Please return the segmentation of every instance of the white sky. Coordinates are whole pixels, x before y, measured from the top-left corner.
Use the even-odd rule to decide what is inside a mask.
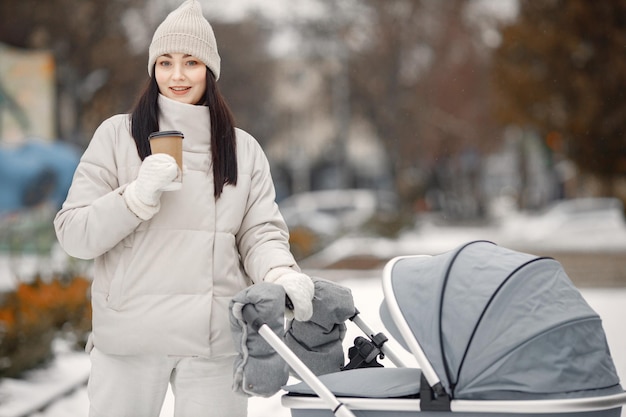
[[[315,4],[316,0],[299,0],[295,1],[287,0],[273,0],[269,1],[255,0],[230,0],[226,2],[215,0],[200,0],[203,6],[204,13],[210,16],[218,16],[227,19],[231,19],[235,20],[242,17],[246,13],[250,11],[260,12],[264,16],[280,19],[288,18],[294,14],[298,14],[314,12],[316,8]],[[511,19],[517,14],[518,6],[518,0],[474,0],[478,8],[482,8],[489,13],[504,19]],[[164,0],[174,7],[178,2],[178,0]]]

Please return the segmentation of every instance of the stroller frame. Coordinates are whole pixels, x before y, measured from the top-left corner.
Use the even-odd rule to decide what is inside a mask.
[[[430,257],[430,255],[411,255],[395,257],[387,263],[383,271],[383,289],[384,297],[389,313],[421,370],[421,379],[420,398],[369,398],[336,396],[287,346],[269,327],[253,316],[255,308],[244,308],[244,317],[248,323],[253,323],[258,332],[287,363],[294,371],[318,396],[284,394],[281,399],[282,405],[297,412],[304,412],[296,415],[316,417],[323,415],[329,415],[328,410],[338,417],[354,417],[356,411],[368,416],[379,415],[383,412],[390,412],[394,415],[408,416],[417,413],[425,417],[451,415],[467,416],[488,415],[501,417],[527,415],[556,416],[564,414],[575,416],[590,412],[597,416],[614,415],[604,413],[621,407],[626,404],[626,392],[592,397],[557,399],[521,400],[474,400],[450,399],[443,388],[440,380],[419,343],[404,320],[398,303],[392,295],[391,274],[394,265],[402,259],[420,257]],[[380,350],[399,368],[406,366],[399,357],[390,350],[387,345],[383,345]],[[351,319],[371,341],[374,334],[367,324],[359,318],[358,314]]]

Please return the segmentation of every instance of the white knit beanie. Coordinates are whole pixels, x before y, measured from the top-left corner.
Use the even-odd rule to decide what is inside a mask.
[[[203,16],[200,3],[196,0],[185,0],[183,4],[169,14],[156,30],[149,48],[148,74],[152,76],[154,64],[159,56],[169,53],[179,53],[188,54],[198,58],[212,71],[217,80],[220,75],[220,57],[218,53],[215,36],[211,25]]]

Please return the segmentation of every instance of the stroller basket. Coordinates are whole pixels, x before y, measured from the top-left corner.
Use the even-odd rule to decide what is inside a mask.
[[[619,417],[626,398],[612,360],[600,318],[589,306],[557,261],[510,250],[485,241],[469,242],[450,252],[435,256],[408,256],[395,258],[386,265],[383,275],[384,300],[381,306],[381,317],[389,333],[416,358],[419,368],[366,368],[343,371],[319,376],[318,381],[337,398],[338,403],[358,416],[395,417],[417,415],[421,417],[520,416]],[[292,417],[320,417],[333,415],[333,409],[319,398],[312,382],[302,377],[304,382],[286,387],[281,404],[291,409]]]

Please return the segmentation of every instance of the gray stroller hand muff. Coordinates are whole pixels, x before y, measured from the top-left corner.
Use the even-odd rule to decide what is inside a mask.
[[[280,285],[268,283],[260,283],[251,286],[238,293],[230,302],[230,326],[235,348],[238,354],[234,366],[233,390],[238,393],[249,396],[269,397],[277,393],[287,381],[289,376],[287,364],[263,338],[256,330],[253,323],[246,323],[243,316],[243,309],[248,305],[252,305],[261,320],[266,324],[277,334],[283,336],[284,329],[285,292]]]
[[[294,320],[289,323],[284,338],[285,343],[311,370],[314,374],[319,375],[340,371],[344,363],[345,358],[342,343],[346,333],[345,321],[356,315],[356,310],[350,289],[330,281],[319,278],[313,277],[315,292],[313,300],[313,315],[309,321],[303,322]]]
[[[284,329],[284,316],[286,296],[282,286],[270,283],[260,283],[244,289],[233,298],[230,305],[230,315],[231,331],[238,356],[235,360],[233,390],[244,395],[268,397],[279,391],[287,382],[289,376],[288,365],[258,332],[258,323],[267,324],[275,334],[279,336],[301,361],[317,375],[340,371],[344,363],[343,340],[346,333],[345,321],[357,314],[351,291],[344,286],[319,278],[312,278],[315,286],[315,295],[313,301],[313,314],[310,320],[305,322],[293,320],[288,323],[286,333]],[[255,310],[253,315],[246,314],[251,307]],[[248,319],[253,316],[253,321]]]

